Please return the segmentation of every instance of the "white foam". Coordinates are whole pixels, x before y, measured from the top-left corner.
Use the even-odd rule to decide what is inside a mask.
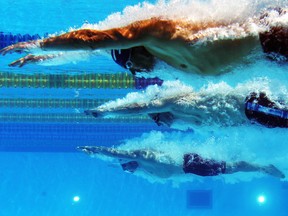
[[[275,10],[267,10],[266,14],[268,15],[263,19],[264,24],[268,24],[270,26],[287,26],[288,24],[288,13],[287,8],[284,8],[284,11],[286,11],[279,14],[279,12]]]
[[[273,7],[284,7],[287,1],[261,0],[262,1],[248,0],[231,1],[229,0],[213,0],[209,1],[197,0],[172,0],[168,1],[160,0],[154,4],[146,2],[140,3],[136,5],[124,7],[123,11],[112,14],[103,21],[96,24],[89,24],[85,23],[81,28],[87,28],[104,29],[117,27],[126,25],[132,22],[145,19],[148,19],[152,17],[162,17],[166,19],[177,19],[186,20],[191,22],[206,21],[210,20],[215,21],[219,21],[227,23],[243,22],[245,20],[250,17],[252,18],[266,8]]]
[[[152,85],[148,87],[145,91],[139,92],[132,92],[127,94],[125,98],[114,100],[116,101],[110,101],[104,104],[99,107],[101,109],[109,110],[113,110],[114,108],[115,107],[124,106],[127,104],[137,103],[138,104],[148,104],[155,100],[153,99],[159,98],[160,100],[165,98],[174,97],[177,95],[179,96],[191,93],[193,92],[193,88],[189,86],[183,85],[181,82],[177,81],[167,81],[160,87],[156,85]]]

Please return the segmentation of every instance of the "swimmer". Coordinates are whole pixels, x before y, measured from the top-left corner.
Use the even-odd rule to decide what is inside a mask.
[[[285,178],[285,175],[273,165],[263,166],[253,164],[243,161],[229,163],[224,161],[215,161],[217,160],[203,158],[199,155],[195,153],[188,153],[183,155],[183,159],[181,163],[178,163],[165,153],[149,149],[143,149],[127,151],[113,148],[98,146],[82,146],[76,148],[92,156],[96,155],[105,156],[118,160],[123,170],[129,173],[133,173],[140,171],[150,175],[162,178],[167,178],[179,175],[188,174],[192,174],[200,176],[215,176],[225,174],[232,174],[238,172],[258,172],[270,175],[279,178]]]
[[[45,39],[14,44],[0,50],[1,55],[16,52],[47,52],[47,55],[38,55],[30,54],[11,63],[10,66],[22,66],[29,63],[36,63],[55,58],[65,54],[60,51],[67,51],[84,50],[92,52],[96,50],[110,50],[113,58],[116,63],[129,70],[134,74],[137,72],[150,72],[154,67],[157,61],[160,60],[176,68],[189,73],[195,73],[203,75],[216,75],[225,72],[235,64],[239,63],[252,52],[262,48],[269,56],[282,55],[285,59],[288,55],[287,42],[288,34],[288,30],[286,26],[273,25],[269,23],[269,11],[252,21],[257,25],[256,29],[249,25],[252,23],[248,20],[241,23],[226,23],[223,21],[208,21],[196,23],[178,20],[168,20],[158,17],[134,22],[126,26],[122,27],[99,31],[94,29],[81,29]],[[277,13],[279,17],[286,15],[286,10],[278,9],[271,9],[273,16]],[[56,50],[60,54],[55,54]],[[52,54],[48,53],[52,50]]]
[[[264,92],[252,92],[246,97],[235,90],[227,88],[227,90],[219,92],[215,89],[214,93],[204,90],[196,92],[191,88],[184,85],[179,85],[179,82],[164,82],[161,87],[153,86],[148,87],[145,92],[130,93],[126,97],[105,103],[94,109],[86,111],[86,114],[90,114],[97,118],[103,118],[116,116],[135,115],[147,115],[154,120],[157,125],[162,125],[181,130],[181,126],[188,125],[184,130],[190,128],[197,129],[197,126],[209,126],[213,125],[222,126],[238,126],[247,123],[254,123],[271,128],[277,127],[284,128],[288,128],[288,106],[283,102],[272,101]]]

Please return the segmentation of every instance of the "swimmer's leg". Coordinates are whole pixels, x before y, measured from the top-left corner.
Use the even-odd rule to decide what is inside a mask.
[[[263,166],[255,165],[244,161],[240,161],[240,162],[231,163],[227,163],[226,165],[226,169],[225,173],[228,174],[230,174],[238,172],[260,172],[279,178],[285,178],[285,175],[273,165]]]

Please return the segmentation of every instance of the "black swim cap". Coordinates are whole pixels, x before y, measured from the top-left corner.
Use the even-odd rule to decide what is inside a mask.
[[[117,50],[111,50],[111,54],[113,59],[117,64],[126,69],[130,69],[133,65],[133,63],[131,61],[131,55],[132,49],[121,49]]]

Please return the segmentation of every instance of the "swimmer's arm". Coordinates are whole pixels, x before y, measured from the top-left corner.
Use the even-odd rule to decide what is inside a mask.
[[[160,151],[149,149],[138,149],[140,150],[135,150],[131,151],[132,154],[136,156],[138,160],[140,160],[152,163],[158,163],[165,164],[174,165],[176,164],[174,160],[169,156]],[[158,158],[157,156],[158,154]]]
[[[102,155],[118,159],[134,159],[138,156],[132,152],[121,150],[115,148],[111,148],[102,146],[78,146],[77,149],[86,153],[89,155]]]
[[[45,39],[38,44],[40,48],[45,51],[61,51],[82,50],[88,50],[103,49],[111,47],[117,46],[117,42],[121,36],[116,29],[105,31],[101,31],[90,29],[83,29],[70,32],[57,36]]]
[[[92,50],[104,48],[109,48],[109,46],[113,46],[117,45],[117,40],[121,46],[119,39],[120,35],[118,34],[116,29],[105,31],[100,31],[89,29],[82,29],[63,34],[58,36],[51,37],[46,39],[24,42],[13,44],[4,48],[0,50],[0,54],[5,55],[8,53],[18,52],[19,53],[25,52],[57,51],[64,51],[85,50]]]
[[[93,53],[93,55],[97,55],[99,53],[82,51],[78,51],[76,52],[64,52],[52,53],[44,55],[39,55],[29,54],[9,64],[10,67],[22,67],[27,64],[33,64],[50,65],[48,66],[55,65],[60,65],[75,62],[84,61],[91,57]]]
[[[9,64],[10,67],[17,67],[17,66],[21,67],[27,64],[31,64],[32,63],[36,64],[39,63],[43,63],[45,61],[51,60],[59,58],[59,57],[63,55],[60,53],[56,54],[40,55],[35,55],[29,54]]]
[[[106,156],[114,158],[123,159],[136,159],[150,161],[156,161],[156,157],[154,152],[142,149],[129,151],[121,150],[115,148],[111,148],[102,146],[78,146],[77,149],[86,153],[89,155],[95,155],[97,154]]]
[[[169,107],[167,104],[163,103],[156,104],[149,102],[150,103],[133,102],[121,103],[121,104],[116,102],[120,100],[118,100],[114,102],[114,101],[106,103],[94,109],[89,110],[85,111],[86,114],[91,115],[98,118],[101,117],[113,116],[132,115],[147,114],[154,113],[169,112]]]
[[[170,21],[153,18],[153,19],[138,21],[124,27],[105,30],[84,29],[78,30],[63,34],[62,35],[45,39],[40,43],[40,48],[44,50],[76,50],[81,49],[81,50],[110,49],[122,49],[129,48],[137,46],[144,46],[152,42],[153,38],[164,39],[170,39],[174,36],[175,30],[175,26],[174,22]]]
[[[100,31],[92,29],[84,29],[73,31],[57,36],[45,39],[19,43],[11,45],[0,50],[0,54],[4,55],[8,53],[17,52],[29,52],[35,49],[39,49],[43,51],[60,51],[83,50],[108,49],[123,49],[138,46],[153,46],[153,39],[157,38],[161,40],[166,39],[172,39],[175,35],[175,23],[171,21],[157,19],[157,18],[146,20],[138,21],[124,27],[111,29]]]

